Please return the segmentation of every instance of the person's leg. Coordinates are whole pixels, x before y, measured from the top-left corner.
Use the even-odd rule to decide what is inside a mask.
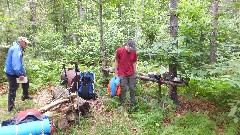
[[[9,75],[7,75],[9,86],[8,101],[8,111],[10,112],[14,107],[14,103],[16,95],[16,90],[18,89],[19,85],[16,80],[17,76]]]
[[[127,77],[129,78],[129,82],[130,96],[131,103],[132,105],[136,105],[136,103],[137,103],[135,98],[136,92],[136,76],[134,73],[134,75]]]
[[[22,99],[23,101],[27,99],[31,99],[29,96],[28,92],[29,86],[29,81],[26,82],[28,83],[22,83],[22,88],[23,90],[22,95]]]
[[[120,101],[120,104],[124,104],[125,102],[127,89],[128,83],[128,78],[126,77],[121,76],[120,79],[120,81],[121,93],[119,97]]]

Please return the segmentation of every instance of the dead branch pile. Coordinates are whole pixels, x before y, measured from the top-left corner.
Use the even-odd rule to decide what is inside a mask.
[[[69,94],[69,91],[67,89],[63,89],[59,87],[55,87],[57,88],[51,89],[52,98],[53,98],[51,102],[45,105],[39,109],[40,112],[49,117],[58,128],[62,129],[66,129],[72,125],[73,124],[79,122],[81,116],[83,116],[89,113],[90,111],[90,102],[85,100],[80,97],[75,93],[73,93]]]

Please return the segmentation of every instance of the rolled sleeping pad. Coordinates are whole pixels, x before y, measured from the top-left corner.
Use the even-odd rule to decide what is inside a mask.
[[[42,121],[38,120],[37,121],[33,121],[25,123],[23,123],[16,125],[12,125],[0,127],[0,135],[30,135],[28,134],[35,135],[39,135],[43,133],[46,134],[50,134],[51,130],[51,125],[49,119],[43,119]]]
[[[108,92],[110,95],[111,96],[119,96],[121,94],[120,83],[120,78],[115,76],[113,77],[112,77],[108,85]]]

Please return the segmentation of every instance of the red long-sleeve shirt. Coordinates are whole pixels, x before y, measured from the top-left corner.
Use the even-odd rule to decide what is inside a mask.
[[[118,64],[117,70],[118,72],[118,76],[130,76],[134,74],[135,73],[133,64],[137,61],[137,55],[135,50],[133,50],[129,52],[124,48],[126,47],[121,47],[117,49],[117,52],[115,58]]]

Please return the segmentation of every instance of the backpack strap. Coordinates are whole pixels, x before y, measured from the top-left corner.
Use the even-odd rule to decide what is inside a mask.
[[[43,135],[44,135],[44,123],[45,122],[41,121],[42,129],[41,128],[42,134]]]
[[[43,120],[41,120],[41,124],[42,128],[41,131],[41,135],[45,135],[44,132],[44,124]],[[18,135],[18,125],[16,125],[16,135]]]
[[[83,72],[79,75],[82,76],[80,78],[80,82],[83,83],[85,82],[83,81],[88,81],[83,79],[85,77],[90,79],[91,83],[94,83],[94,74],[90,72]],[[92,79],[91,74],[93,74],[93,78]]]
[[[16,135],[18,135],[18,125],[16,125]]]

